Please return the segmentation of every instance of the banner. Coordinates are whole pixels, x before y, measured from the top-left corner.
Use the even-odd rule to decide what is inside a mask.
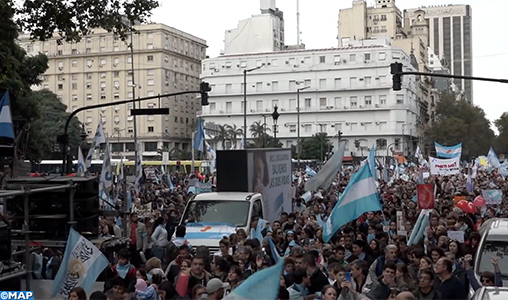
[[[434,185],[432,184],[418,184],[417,187],[417,196],[418,208],[421,209],[433,209],[434,207]]]
[[[210,181],[205,183],[199,182],[197,182],[195,186],[195,190],[196,194],[205,193],[213,192],[212,191],[212,185]]]
[[[131,209],[131,213],[135,213],[137,214],[139,218],[148,218],[152,216],[152,203],[149,203],[145,204],[133,204]]]
[[[486,204],[489,205],[501,204],[503,195],[501,190],[482,190],[482,195],[485,200],[486,200]]]
[[[292,180],[291,150],[287,149],[272,150],[256,150],[248,153],[247,159],[249,191],[262,194],[264,207],[266,218],[270,223],[279,219],[282,212],[292,212],[292,199],[288,198]]]
[[[441,159],[430,157],[429,156],[430,164],[430,173],[434,175],[441,175],[445,176],[457,174],[461,171],[459,169],[460,167],[460,157],[457,157],[449,159]]]

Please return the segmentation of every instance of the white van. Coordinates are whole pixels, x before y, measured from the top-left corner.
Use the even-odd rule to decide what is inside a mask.
[[[194,248],[202,245],[207,246],[210,250],[210,254],[219,250],[219,241],[225,236],[227,237],[236,232],[237,229],[244,229],[249,236],[251,220],[256,217],[265,219],[265,210],[263,206],[262,195],[258,193],[234,192],[218,192],[214,193],[204,193],[193,196],[188,202],[179,225],[186,225],[186,238]]]

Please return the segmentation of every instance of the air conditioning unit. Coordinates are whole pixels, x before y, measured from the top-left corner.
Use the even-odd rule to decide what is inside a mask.
[[[378,121],[376,121],[375,124],[378,125],[381,123]]]
[[[294,65],[295,68],[300,67],[298,65]]]
[[[379,108],[379,104],[375,104],[375,107],[378,108]]]
[[[342,60],[343,63],[347,63],[347,60],[345,59]]]
[[[270,112],[270,109],[265,109],[265,112]]]
[[[348,122],[346,122],[345,125],[348,126],[351,124]]]
[[[272,64],[268,62],[267,65],[271,65]]]
[[[283,108],[281,108],[281,111],[285,111],[285,109]]]
[[[116,67],[118,65],[114,63],[113,66]]]
[[[253,113],[257,111],[253,109],[251,109],[251,110],[249,111]]]
[[[359,81],[364,81],[364,78],[359,78]]]
[[[348,107],[346,106],[344,106],[344,109],[348,109]]]
[[[289,124],[288,123],[284,123],[286,124],[283,126],[288,127],[289,127]]]
[[[101,68],[104,66],[101,64],[98,66]]]
[[[359,108],[363,109],[365,107],[362,105],[360,105]]]
[[[366,124],[362,122],[361,121],[360,125],[363,126]]]
[[[340,65],[340,61],[337,61],[333,64],[337,65]]]
[[[224,111],[222,110],[219,111],[220,114],[224,114]]]

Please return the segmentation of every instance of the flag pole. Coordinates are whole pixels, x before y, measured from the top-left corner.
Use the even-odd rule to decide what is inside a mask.
[[[195,150],[193,145],[195,137],[196,132],[192,132],[192,137],[191,154],[191,174],[194,173],[195,163]]]

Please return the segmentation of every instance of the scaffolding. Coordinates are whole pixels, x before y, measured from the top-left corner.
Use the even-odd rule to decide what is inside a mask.
[[[0,282],[17,277],[21,277],[24,276],[26,281],[26,290],[30,290],[30,279],[32,272],[32,267],[30,263],[31,251],[38,248],[31,248],[30,243],[30,233],[40,233],[38,232],[31,232],[29,227],[30,221],[30,216],[29,212],[30,206],[30,201],[29,196],[36,193],[47,192],[71,189],[69,208],[70,206],[69,219],[69,223],[72,227],[75,223],[74,218],[74,193],[76,185],[71,179],[67,184],[48,187],[38,188],[32,189],[22,186],[20,190],[0,190],[0,198],[4,199],[3,204],[5,209],[9,197],[24,196],[24,218],[23,227],[20,233],[24,236],[24,244],[25,268],[15,272],[7,273],[4,277],[4,274],[0,274]],[[8,216],[5,217],[9,220]]]

